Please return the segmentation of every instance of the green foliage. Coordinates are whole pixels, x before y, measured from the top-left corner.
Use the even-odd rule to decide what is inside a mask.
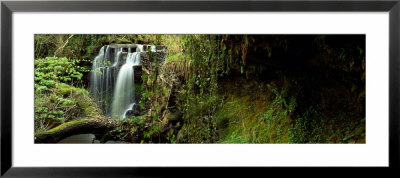
[[[318,111],[316,111],[311,105],[306,111],[301,114],[299,118],[295,119],[295,123],[293,127],[292,129],[291,127],[291,133],[290,138],[293,143],[310,143],[308,142],[314,143],[323,142],[326,140],[322,140],[321,136],[323,131],[323,126],[325,125],[323,116],[322,118],[320,114]]]
[[[171,143],[178,143],[175,133],[174,135],[173,133],[171,137],[168,137],[166,138],[168,142],[169,141]]]
[[[258,91],[261,93],[254,93],[259,95],[262,93],[266,95],[273,95],[273,99],[270,103],[267,99],[262,99],[255,101],[246,96],[241,97],[234,95],[229,95],[229,101],[224,103],[222,108],[216,112],[217,124],[220,138],[219,142],[224,143],[290,143],[289,137],[291,124],[291,118],[297,106],[295,98],[286,96],[286,91],[279,91],[274,88],[270,91]],[[254,85],[248,85],[243,86],[246,90],[252,90],[248,88],[254,88]]]
[[[52,88],[56,87],[57,84],[63,85],[66,84],[76,84],[81,80],[83,76],[83,72],[89,71],[87,67],[82,67],[77,65],[82,61],[80,60],[70,60],[66,58],[50,57],[38,59],[35,59],[34,63],[35,65],[35,72],[34,70],[35,78],[34,76],[35,84],[35,93],[37,94],[48,91]]]
[[[186,54],[192,63],[193,70],[183,88],[184,88],[180,93],[180,98],[182,102],[180,109],[183,113],[184,124],[181,133],[184,137],[184,142],[196,143],[213,142],[217,141],[216,123],[214,115],[222,100],[217,96],[218,86],[218,77],[223,69],[223,63],[226,51],[226,48],[220,46],[222,38],[217,35],[187,35],[183,37],[183,45],[186,50]]]
[[[60,123],[65,122],[81,117],[98,117],[101,113],[84,88],[77,88],[91,65],[86,59],[92,58],[102,46],[114,43],[138,43],[168,46],[166,63],[173,65],[184,73],[185,83],[179,90],[177,106],[183,115],[183,125],[178,134],[172,132],[166,135],[167,142],[174,143],[188,142],[193,143],[305,143],[357,142],[365,138],[365,67],[365,44],[359,42],[361,38],[343,43],[349,37],[340,37],[329,35],[301,36],[298,41],[296,36],[261,35],[35,35],[35,130],[51,128]],[[163,118],[158,101],[160,97],[170,94],[171,90],[157,84],[158,60],[157,56],[150,56],[149,61],[157,64],[149,66],[150,75],[143,74],[140,87],[142,99],[138,102],[142,110],[149,106],[156,111],[143,117],[134,117],[121,120],[122,126],[110,132],[119,139],[134,137],[143,142],[152,142],[156,140],[159,123]],[[221,84],[232,76],[231,87]],[[246,78],[239,85],[233,85],[239,77]],[[185,64],[184,67],[176,65],[180,63]],[[271,86],[266,87],[264,82]]]
[[[52,35],[46,35],[38,34],[34,36],[35,48],[35,58],[44,58],[49,56],[62,57],[66,57],[70,59],[88,59],[92,57],[98,53],[98,51],[102,46],[111,44],[116,43],[126,44],[127,43],[134,43],[149,44],[156,39],[156,35],[136,35],[132,34],[126,35],[94,35],[90,34],[76,35],[62,35],[58,34]]]
[[[47,130],[52,128],[62,123],[81,118],[88,118],[86,117],[95,118],[101,116],[101,112],[97,105],[89,95],[88,91],[84,89],[80,88],[73,87],[66,84],[61,84],[53,88],[52,88],[45,92],[35,94],[34,111],[35,109],[35,132],[40,131]]]
[[[34,36],[34,40],[35,46],[34,44],[35,50],[35,58],[43,58],[49,56],[53,56],[53,54],[56,49],[56,39],[54,35],[36,35]]]
[[[34,77],[35,85],[35,131],[46,130],[64,122],[81,117],[92,116],[97,115],[98,110],[96,105],[92,103],[93,101],[89,98],[88,93],[85,89],[72,87],[71,85],[79,84],[83,76],[83,73],[89,71],[88,67],[84,67],[77,65],[85,61],[76,59],[72,60],[66,58],[52,57],[47,57],[45,58],[35,59],[34,63],[35,65]]]
[[[181,61],[188,60],[188,58],[186,54],[181,53],[177,53],[177,54],[170,55],[169,54],[165,60],[165,62],[176,61]]]

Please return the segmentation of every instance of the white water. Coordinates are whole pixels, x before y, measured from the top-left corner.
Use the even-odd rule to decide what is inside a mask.
[[[122,118],[126,118],[126,116],[127,112],[133,108],[135,104],[136,103],[131,103],[133,104],[129,104],[129,105],[123,112]]]
[[[139,45],[136,49],[136,52],[142,52],[143,50],[143,45]]]
[[[103,98],[108,96],[102,95],[107,93],[108,92],[104,92],[104,82],[106,82],[106,86],[107,86],[111,76],[108,75],[109,71],[106,65],[108,62],[108,58],[105,57],[106,52],[105,51],[109,52],[109,48],[107,45],[105,50],[103,46],[100,50],[98,56],[95,58],[92,66],[91,81],[90,86],[91,84],[91,92],[94,96],[96,101],[98,102],[100,107],[103,108],[103,103],[100,102]]]
[[[156,52],[156,46],[152,45],[154,46],[151,46],[151,50],[152,52]]]
[[[122,60],[122,48],[115,48],[115,54],[113,58],[111,55],[111,48],[108,46],[103,46],[100,50],[98,55],[95,58],[93,62],[90,83],[90,90],[96,101],[101,109],[106,113],[103,114],[109,114],[109,106],[107,106],[107,103],[110,103],[112,98],[113,88],[116,77],[118,70],[117,71],[119,61]]]
[[[118,73],[118,75],[115,87],[113,100],[112,105],[112,116],[115,117],[122,118],[126,117],[126,112],[132,108],[135,103],[135,98],[134,75],[134,66],[139,66],[141,60],[140,55],[141,49],[142,51],[142,46],[140,46],[135,50],[138,51],[133,53],[129,50],[126,60],[125,64],[121,68]]]
[[[116,53],[115,59],[113,64],[112,67],[116,67],[119,61],[122,60],[122,56],[123,58],[122,53],[122,48],[116,49],[117,52]]]
[[[141,64],[140,53],[151,50],[152,52],[156,52],[156,46],[152,45],[145,46],[141,45],[138,45],[135,50],[128,47],[115,47],[105,46],[100,49],[99,53],[95,58],[93,62],[91,77],[90,82],[91,92],[99,106],[101,108],[105,115],[115,118],[125,118],[128,112],[133,109],[137,104],[135,100],[134,66],[140,66]],[[127,49],[128,53],[122,51]]]

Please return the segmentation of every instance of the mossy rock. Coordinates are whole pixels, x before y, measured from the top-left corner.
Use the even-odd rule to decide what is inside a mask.
[[[88,91],[82,88],[78,88],[64,84],[59,84],[58,86],[46,93],[40,94],[35,95],[35,132],[47,130],[55,127],[65,122],[82,118],[98,118],[102,117],[102,112],[97,105],[89,95]],[[47,108],[45,112],[39,108]],[[48,125],[45,123],[56,123]],[[59,113],[57,114],[50,114],[48,113]],[[54,122],[50,121],[54,119]],[[48,115],[46,118],[46,113]]]

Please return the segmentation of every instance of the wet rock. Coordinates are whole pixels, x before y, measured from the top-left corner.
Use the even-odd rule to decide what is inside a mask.
[[[141,110],[139,105],[135,104],[134,104],[131,110],[128,110],[126,114],[126,117],[137,116],[141,115]]]
[[[133,66],[134,72],[134,82],[137,83],[142,83],[142,79],[141,77],[143,72],[142,71],[142,66]]]
[[[169,110],[165,110],[166,114],[165,115],[159,124],[159,129],[160,133],[166,133],[175,132],[180,129],[180,126],[179,121],[181,120],[182,116],[182,114],[178,111],[172,112]]]

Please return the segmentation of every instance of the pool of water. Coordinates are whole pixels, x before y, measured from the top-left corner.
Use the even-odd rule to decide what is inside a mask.
[[[77,135],[74,135],[66,138],[58,142],[58,143],[67,144],[99,144],[100,142],[100,141],[95,139],[95,135],[93,134],[81,134]],[[109,140],[111,141],[108,141],[104,144],[118,144],[129,143],[127,142],[115,141]]]
[[[96,143],[97,140],[97,144],[98,143],[100,143],[97,139],[96,141],[95,139],[95,135],[93,134],[81,134],[77,135],[74,135],[66,138],[58,142],[61,143],[84,143],[88,144],[89,142],[89,144]]]

